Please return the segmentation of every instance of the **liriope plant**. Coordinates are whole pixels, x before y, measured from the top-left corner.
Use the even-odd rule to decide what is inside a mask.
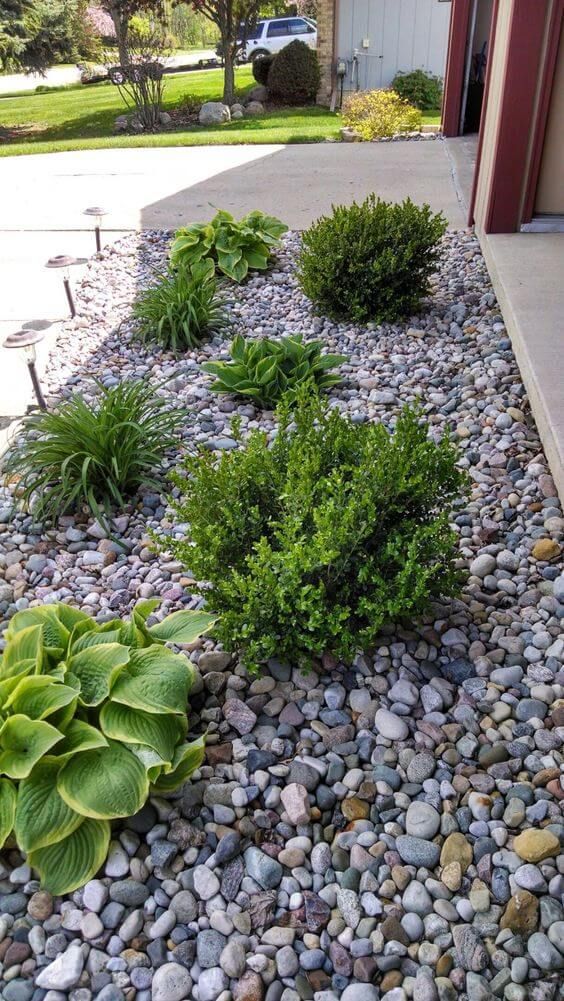
[[[151,790],[160,794],[174,790],[203,762],[205,738],[187,741],[187,701],[194,670],[189,660],[165,647],[166,642],[188,644],[212,627],[213,617],[204,612],[181,610],[152,626],[146,625],[159,600],[138,602],[129,621],[117,619],[100,625],[83,612],[62,603],[35,607],[15,613],[5,634],[7,642],[0,665],[0,849],[12,832],[19,848],[27,854],[29,864],[38,871],[43,886],[57,896],[72,891],[92,877],[106,859],[110,835],[110,820],[135,814],[144,804]]]

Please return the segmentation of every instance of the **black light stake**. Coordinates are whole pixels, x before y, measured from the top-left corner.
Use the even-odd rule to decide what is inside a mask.
[[[23,329],[11,334],[7,337],[3,343],[4,348],[11,349],[23,349],[35,395],[38,405],[41,410],[47,410],[36,369],[36,344],[44,339],[45,334],[44,331],[33,329]]]
[[[46,267],[51,269],[58,268],[64,268],[65,270],[63,281],[66,295],[70,310],[71,318],[76,317],[76,310],[70,284],[70,274],[69,267],[83,262],[80,259],[66,255],[59,255],[49,259],[46,263]]]
[[[101,243],[101,226],[103,217],[108,214],[106,210],[98,206],[96,206],[87,208],[84,212],[85,216],[95,217],[96,221],[95,228],[96,250],[98,253],[102,250]]]

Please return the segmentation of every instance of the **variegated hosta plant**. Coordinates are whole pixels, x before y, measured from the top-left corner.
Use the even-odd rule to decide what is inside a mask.
[[[13,830],[19,849],[27,853],[29,864],[39,872],[43,886],[56,895],[72,891],[92,877],[107,857],[111,819],[130,816],[142,808],[151,790],[159,794],[173,791],[203,762],[204,737],[187,742],[187,700],[194,670],[189,660],[165,647],[166,642],[189,644],[213,625],[213,618],[206,613],[186,610],[175,612],[154,626],[146,623],[159,601],[138,602],[129,621],[117,619],[100,625],[86,614],[65,604],[44,605],[15,613],[9,624],[0,669],[0,848]]]

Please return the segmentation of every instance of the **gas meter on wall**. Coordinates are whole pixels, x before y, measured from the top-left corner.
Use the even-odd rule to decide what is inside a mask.
[[[363,38],[362,41],[362,48],[366,50],[370,48],[370,39],[368,38]]]

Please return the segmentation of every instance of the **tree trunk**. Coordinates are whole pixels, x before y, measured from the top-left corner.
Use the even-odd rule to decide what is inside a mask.
[[[236,44],[230,39],[223,39],[224,73],[223,103],[230,106],[234,103],[235,97],[235,84],[234,79],[235,57]]]
[[[119,61],[120,66],[126,66],[129,62],[129,54],[127,42],[128,28],[128,19],[122,15],[118,8],[112,7],[109,11],[111,17],[114,25],[116,36],[116,43],[118,51]]]

